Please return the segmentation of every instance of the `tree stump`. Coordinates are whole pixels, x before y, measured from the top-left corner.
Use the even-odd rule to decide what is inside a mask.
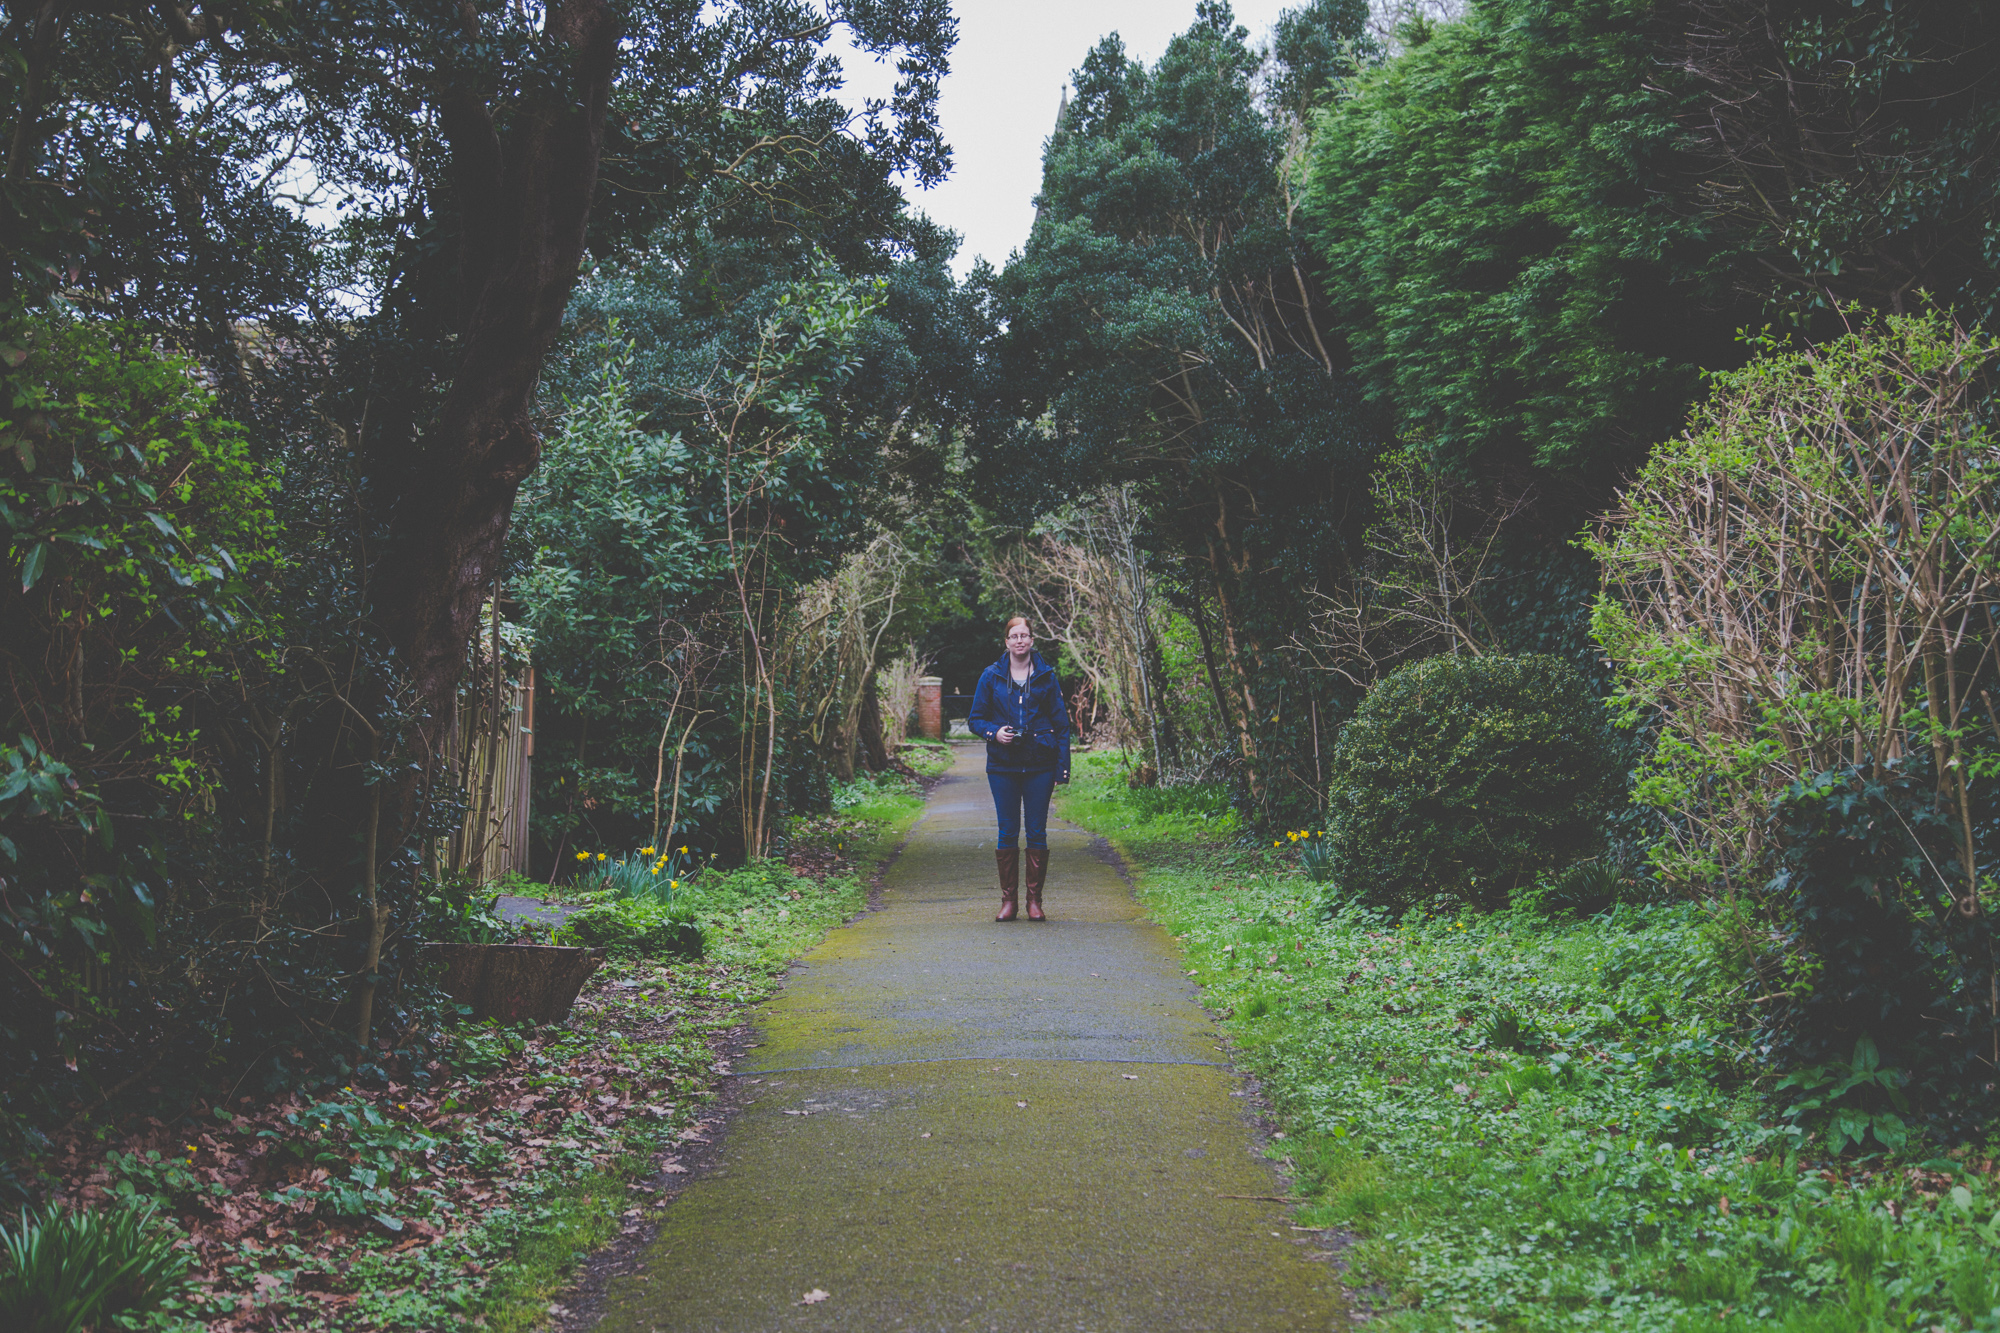
[[[457,1002],[470,1006],[475,1019],[495,1018],[506,1022],[555,1023],[566,1018],[583,984],[603,961],[605,950],[537,945],[467,943],[426,945],[427,955],[443,964],[442,988]]]

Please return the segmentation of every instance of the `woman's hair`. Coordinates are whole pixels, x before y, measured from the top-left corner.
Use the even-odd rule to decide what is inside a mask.
[[[1010,634],[1013,627],[1017,624],[1028,627],[1032,636],[1032,626],[1027,617],[1022,615],[1015,615],[1008,618],[1003,627],[1003,636]]]

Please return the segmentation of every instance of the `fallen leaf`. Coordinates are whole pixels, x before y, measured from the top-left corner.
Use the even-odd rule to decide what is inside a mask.
[[[800,1303],[809,1305],[821,1303],[829,1299],[829,1293],[821,1289],[815,1288],[803,1294]]]
[[[1029,1104],[1025,1101],[1017,1101],[1017,1107],[1025,1109]]]
[[[1139,1076],[1132,1074],[1125,1074],[1121,1076],[1128,1080],[1137,1080]]]

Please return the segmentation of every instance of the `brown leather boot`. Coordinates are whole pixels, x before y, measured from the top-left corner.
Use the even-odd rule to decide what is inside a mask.
[[[1041,904],[1041,894],[1045,882],[1049,853],[1047,848],[1030,848],[1025,851],[1026,863],[1026,919],[1037,922],[1046,920]]]
[[[1017,892],[1019,857],[1019,848],[996,848],[996,862],[1001,894],[1001,907],[995,918],[996,922],[1005,922],[1015,920],[1017,913]]]

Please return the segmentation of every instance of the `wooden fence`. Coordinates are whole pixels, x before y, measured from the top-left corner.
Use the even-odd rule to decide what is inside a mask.
[[[519,679],[504,682],[500,695],[501,731],[497,749],[493,746],[490,677],[471,682],[461,699],[451,736],[451,755],[455,769],[464,775],[468,804],[464,825],[446,841],[444,861],[449,868],[470,875],[476,883],[487,883],[511,871],[529,873],[529,827],[535,674],[532,665],[514,667]],[[490,789],[487,784],[488,758],[497,755],[497,763]]]

